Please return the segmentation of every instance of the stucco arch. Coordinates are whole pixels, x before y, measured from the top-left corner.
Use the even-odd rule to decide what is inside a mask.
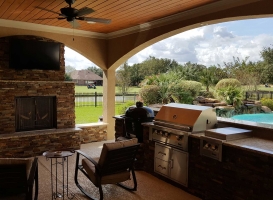
[[[168,32],[153,38],[142,43],[132,49],[124,55],[119,58],[110,68],[116,69],[126,61],[139,52],[144,49],[156,43],[173,36],[184,32],[187,31],[204,26],[210,25],[227,22],[242,20],[258,19],[261,18],[272,17],[273,15],[256,15],[254,16],[245,16],[233,17],[217,19],[201,22],[203,23],[197,23],[182,27]],[[135,44],[142,37],[141,34],[137,38]]]
[[[254,16],[246,16],[234,17],[218,19],[208,21],[204,21],[202,24],[198,23],[183,27],[176,29],[158,36],[151,39],[142,43],[138,46],[137,46],[121,57],[110,67],[115,69],[117,68],[126,61],[133,56],[142,50],[156,43],[173,36],[184,32],[190,30],[204,26],[209,25],[217,24],[219,23],[235,21],[239,20],[256,19],[260,18],[273,17],[270,15],[258,15]]]
[[[213,13],[212,10],[203,10],[199,12],[195,12],[182,15],[160,24],[147,24],[148,29],[147,27],[144,31],[140,28],[138,32],[135,32],[131,34],[120,36],[122,37],[110,38],[108,46],[108,69],[112,68],[116,69],[119,65],[123,63],[132,56],[143,49],[153,44],[176,34],[195,28],[208,24],[210,25],[213,24],[237,20],[251,19],[269,17],[273,17],[273,10],[272,12],[273,1],[258,1],[245,5],[240,5],[233,7],[228,8],[224,7],[214,11]],[[118,47],[122,46],[122,48]]]

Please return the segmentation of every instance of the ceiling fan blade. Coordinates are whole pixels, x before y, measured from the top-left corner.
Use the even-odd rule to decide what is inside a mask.
[[[33,19],[33,20],[47,20],[47,19],[58,19],[55,17],[54,18],[37,18],[37,19]],[[63,18],[63,19],[66,19],[66,18]],[[59,18],[58,18],[59,19]]]
[[[73,28],[77,28],[81,26],[80,25],[75,19],[73,21],[69,21],[69,22]]]
[[[92,23],[96,22],[94,23],[100,23],[107,24],[111,23],[111,19],[96,18],[88,17],[79,17],[79,20],[82,20]]]
[[[36,8],[50,12],[60,15],[61,15],[63,14],[50,10],[49,10],[45,8],[39,7],[37,6]]]
[[[86,7],[82,7],[84,8],[79,9],[77,13],[77,15],[78,17],[86,15],[94,12],[94,10],[90,8]]]

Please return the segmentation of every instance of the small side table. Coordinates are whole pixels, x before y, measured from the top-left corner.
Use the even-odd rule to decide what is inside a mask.
[[[52,200],[55,199],[60,198],[64,199],[65,195],[66,195],[68,199],[73,199],[75,195],[73,194],[72,193],[69,197],[68,188],[68,157],[73,155],[74,153],[74,151],[47,151],[42,154],[44,155],[48,161],[50,158],[51,164],[51,186],[52,196]],[[58,171],[61,171],[62,173],[62,182],[61,187],[62,185],[62,192],[58,192],[58,178],[57,180]],[[55,165],[55,175],[53,171],[53,166]],[[58,170],[58,165],[62,166],[61,167],[61,170]],[[55,176],[55,188],[54,185],[54,174]],[[66,171],[65,169],[65,162],[66,163]],[[66,185],[65,182],[65,178],[66,180]],[[66,193],[65,191],[66,188]]]

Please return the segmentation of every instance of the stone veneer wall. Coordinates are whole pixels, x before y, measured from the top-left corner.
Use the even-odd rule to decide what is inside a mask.
[[[80,133],[80,140],[81,144],[84,144],[94,142],[102,141],[107,140],[107,124],[101,123],[94,123],[90,124],[80,124],[76,126],[81,129],[83,130]]]
[[[1,100],[0,109],[0,134],[9,133],[15,133],[15,97],[26,96],[56,96],[57,112],[57,129],[68,128],[74,128],[75,126],[74,93],[74,83],[64,82],[53,82],[39,81],[41,82],[31,81],[26,82],[20,81],[0,81],[0,96]]]
[[[1,101],[0,110],[0,121],[1,125],[0,130],[0,134],[11,133],[15,133],[15,97],[26,96],[56,96],[57,114],[57,129],[70,128],[75,128],[75,106],[74,83],[64,81],[65,68],[64,55],[64,44],[60,44],[60,70],[15,70],[9,68],[9,41],[13,38],[18,38],[28,40],[34,40],[56,42],[49,39],[33,36],[10,36],[8,37],[0,38],[0,97]]]
[[[80,129],[76,128],[71,128],[69,129],[55,129],[35,131],[30,131],[21,133],[7,134],[0,134],[0,157],[25,157],[40,156],[46,151],[50,150],[52,151],[57,150],[80,149]]]
[[[34,40],[56,42],[49,39],[33,36],[10,36],[8,37],[0,38],[0,97],[1,101],[0,106],[0,157],[24,157],[40,155],[45,151],[49,150],[64,149],[80,149],[80,129],[75,129],[75,107],[74,82],[64,82],[65,67],[64,56],[64,44],[60,44],[60,70],[15,70],[9,68],[9,42],[11,38],[17,38],[29,40]],[[57,118],[57,129],[51,129],[22,132],[15,132],[15,97],[19,97],[22,96],[56,96]]]

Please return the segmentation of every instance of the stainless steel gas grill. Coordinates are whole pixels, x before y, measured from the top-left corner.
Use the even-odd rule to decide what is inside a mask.
[[[154,171],[164,176],[185,186],[187,186],[188,182],[188,135],[193,133],[200,132],[204,131],[208,129],[215,128],[217,120],[216,114],[211,107],[191,105],[185,104],[174,103],[170,103],[161,107],[154,120],[154,123],[150,127],[149,139],[156,142],[155,147],[154,167]]]

